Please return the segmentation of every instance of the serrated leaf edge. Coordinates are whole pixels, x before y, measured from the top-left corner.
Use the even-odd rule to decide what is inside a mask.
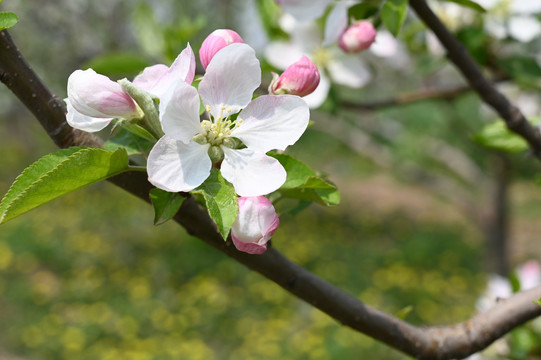
[[[32,183],[23,191],[19,195],[9,202],[5,209],[2,213],[0,219],[0,225],[4,223],[4,220],[12,205],[31,189],[48,177],[54,171],[61,167],[69,160],[76,155],[83,152],[103,151],[107,152],[108,150],[97,148],[87,147],[76,151],[65,159],[52,169],[46,173],[38,179]],[[127,166],[123,171],[101,178],[93,182],[76,188],[71,191],[77,190],[87,185],[89,185],[105,179],[111,176],[117,175],[130,169]],[[19,175],[15,181],[24,174],[24,172],[32,166],[37,164],[37,162],[26,169]],[[119,151],[125,151],[125,149],[121,149],[115,150],[111,156],[115,153]],[[9,192],[9,189],[8,192],[4,198],[6,197]],[[12,219],[12,218],[6,221],[6,222]]]

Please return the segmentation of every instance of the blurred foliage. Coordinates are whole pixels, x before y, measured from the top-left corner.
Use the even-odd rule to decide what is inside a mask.
[[[344,359],[363,357],[373,359],[406,359],[401,354],[343,326],[264,279],[193,238],[171,222],[154,228],[152,208],[104,182],[68,195],[7,224],[0,229],[0,350],[35,359]],[[367,303],[417,324],[444,324],[462,321],[474,313],[476,299],[485,287],[482,235],[467,216],[449,215],[449,200],[461,197],[455,191],[431,192],[431,178],[444,178],[467,190],[466,195],[484,212],[485,183],[476,181],[478,173],[489,179],[493,174],[492,151],[472,141],[472,137],[495,119],[471,93],[451,100],[433,100],[365,113],[342,108],[341,100],[371,102],[422,88],[452,87],[462,84],[456,71],[448,66],[443,56],[430,52],[420,24],[400,12],[393,26],[399,29],[406,56],[381,59],[367,52],[359,55],[369,65],[374,79],[367,88],[356,90],[334,86],[322,111],[313,112],[314,125],[290,151],[340,185],[343,205],[329,209],[313,205],[297,215],[303,204],[281,214],[281,224],[271,244],[296,262]],[[114,77],[132,76],[149,63],[169,64],[189,42],[196,52],[205,36],[216,28],[240,26],[254,19],[243,12],[246,1],[139,1],[101,0],[92,2],[62,0],[41,2],[39,8],[28,2],[8,2],[9,8],[19,14],[22,22],[11,33],[30,63],[59,96],[64,98],[67,76],[75,69],[90,65]],[[55,147],[38,125],[4,88],[0,88],[0,130],[5,135],[0,143],[0,190],[5,193],[18,172]],[[520,47],[527,60],[499,56],[509,51],[506,43],[497,47],[483,31],[479,20],[453,30],[476,58],[497,74],[501,71],[512,78],[537,80],[538,70],[532,62],[535,43]],[[538,334],[521,327],[510,335],[513,359],[523,358],[539,345]],[[536,188],[526,188],[521,206],[512,208],[518,220],[531,225],[541,213]],[[268,15],[263,25],[271,39],[283,39],[286,35],[278,26],[279,9],[273,1],[259,0],[259,11]],[[535,170],[524,154],[509,154],[517,178],[531,178]],[[147,143],[134,143],[129,133],[120,133],[109,145],[111,150],[129,142],[131,154],[147,148]],[[515,260],[539,252],[532,244],[513,254]],[[265,78],[270,68],[261,57]],[[538,229],[532,226],[531,237],[537,239]],[[380,194],[381,186],[388,186],[388,193]],[[472,177],[462,169],[474,169]],[[427,201],[438,205],[427,209]],[[380,179],[393,179],[391,185]]]

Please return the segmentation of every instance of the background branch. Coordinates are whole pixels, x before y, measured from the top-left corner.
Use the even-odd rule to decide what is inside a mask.
[[[541,286],[526,292],[521,293],[501,302],[485,313],[457,325],[442,327],[417,327],[365,304],[292,262],[272,248],[262,255],[255,256],[237,251],[230,241],[224,242],[207,213],[191,196],[186,199],[174,219],[190,233],[251,269],[258,272],[290,292],[344,324],[419,359],[442,359],[461,358],[482,349],[515,327],[541,314],[541,308],[532,301],[541,297]],[[34,114],[52,139],[61,147],[76,145],[96,146],[102,143],[95,136],[72,129],[65,124],[64,105],[45,86],[24,60],[5,30],[0,35],[0,78]],[[152,186],[148,183],[146,174],[139,172],[126,172],[108,180],[148,202],[148,192]]]
[[[465,79],[478,94],[484,102],[494,109],[503,119],[509,129],[522,137],[528,142],[535,157],[541,160],[541,133],[536,127],[532,126],[519,109],[510,102],[503,94],[498,91],[494,85],[488,78],[484,76],[481,69],[465,48],[450,32],[429,7],[424,0],[410,0],[409,4],[418,16],[433,32],[447,51],[447,56],[463,75]]]

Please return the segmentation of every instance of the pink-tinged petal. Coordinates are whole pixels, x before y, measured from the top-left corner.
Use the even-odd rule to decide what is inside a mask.
[[[193,142],[187,144],[164,136],[155,145],[150,152],[147,164],[147,170],[149,177],[149,182],[161,189],[171,192],[188,191],[192,190],[202,184],[207,177],[209,176],[212,164],[208,154],[209,145],[203,145]]]
[[[535,260],[530,260],[520,266],[516,270],[517,276],[519,281],[521,290],[528,290],[533,288],[541,284],[541,266],[539,262]]]
[[[205,106],[209,105],[211,109],[211,114],[216,118],[224,113],[222,106],[226,109],[231,109],[232,114],[236,113],[250,102],[254,90],[259,87],[261,80],[261,74],[260,65],[255,55],[255,52],[249,45],[236,43],[225,47],[216,54],[208,66],[206,72],[199,86],[199,92]]]
[[[262,254],[267,250],[267,246],[265,242],[265,244],[253,243],[246,243],[239,240],[236,236],[232,234],[232,237],[233,243],[238,250],[244,252],[251,254],[258,255]]]
[[[292,64],[271,84],[270,88],[273,94],[286,94],[295,95],[303,97],[313,92],[318,86],[320,79],[320,75],[317,67],[304,55],[301,59]]]
[[[255,99],[240,113],[238,118],[243,120],[241,124],[234,128],[231,135],[240,139],[250,149],[263,153],[273,149],[284,150],[288,146],[293,144],[297,141],[307,128],[309,120],[309,110],[307,104],[299,97],[291,95],[265,95]]]
[[[113,118],[99,118],[91,117],[84,115],[78,112],[71,104],[68,98],[64,99],[66,103],[67,112],[66,117],[68,124],[74,128],[89,132],[94,132],[99,131],[106,127],[110,123]]]
[[[256,196],[265,195],[278,189],[286,181],[286,172],[282,165],[275,159],[264,154],[248,149],[235,150],[223,146],[224,155],[224,160],[221,166],[221,172],[224,178],[233,184],[236,193],[242,196]]]
[[[325,76],[324,72],[320,72],[320,81],[318,86],[313,93],[312,93],[302,98],[307,104],[309,108],[313,109],[317,108],[323,104],[327,97],[330,89],[330,82],[329,77]]]
[[[343,51],[347,53],[357,53],[367,49],[370,47],[376,38],[377,33],[375,28],[370,22],[366,21],[362,21],[358,23],[353,25],[346,29],[340,37],[338,44]]]
[[[262,195],[257,197],[241,197],[238,199],[239,207],[239,213],[231,229],[231,233],[234,244],[238,250],[253,254],[261,254],[267,249],[266,245],[279,225],[279,219],[271,202]]]
[[[163,95],[159,106],[160,120],[164,133],[169,137],[187,143],[197,134],[201,132],[199,113],[200,105],[200,100],[196,89],[193,87],[181,81],[174,86],[170,87],[168,91]]]
[[[208,66],[208,65],[216,53],[223,48],[233,43],[244,43],[243,39],[241,38],[239,34],[232,30],[228,29],[217,29],[210,34],[203,42],[199,53],[201,64],[205,70]]]
[[[67,86],[68,97],[72,106],[79,112],[84,115],[92,117],[113,117],[128,118],[138,116],[138,111],[137,106],[129,94],[126,93],[118,83],[112,81],[105,76],[98,74],[91,68],[86,70],[77,70],[70,75]]]
[[[175,82],[182,81],[191,84],[195,74],[195,57],[192,49],[188,43],[186,48],[181,52],[170,67],[160,64],[145,68],[142,74],[136,77],[134,80],[135,85],[160,98]]]
[[[347,27],[348,21],[348,8],[353,5],[346,1],[340,2],[335,5],[327,17],[325,25],[325,32],[323,41],[322,46],[328,46],[334,43],[338,40],[340,36]]]
[[[135,77],[133,84],[142,89],[146,91],[151,93],[162,77],[166,74],[169,69],[166,65],[160,64],[155,65],[151,66],[145,68],[142,73]]]
[[[354,88],[360,88],[367,84],[371,79],[371,74],[364,62],[358,57],[342,53],[342,55],[337,55],[329,62],[327,66],[331,79],[336,83]]]

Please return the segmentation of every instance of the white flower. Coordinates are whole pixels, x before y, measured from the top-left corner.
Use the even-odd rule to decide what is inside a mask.
[[[150,182],[159,188],[170,192],[189,191],[202,184],[209,175],[213,163],[223,156],[221,171],[223,177],[233,184],[236,192],[242,196],[257,196],[267,194],[277,189],[285,182],[286,172],[277,160],[265,154],[272,149],[282,150],[295,143],[306,129],[309,119],[309,109],[300,97],[289,95],[273,95],[261,96],[251,101],[253,91],[261,84],[261,69],[253,49],[246,44],[234,43],[218,51],[209,64],[199,87],[199,95],[195,88],[181,82],[171,87],[159,102],[160,119],[165,136],[161,138],[150,152],[147,166]],[[200,95],[210,118],[201,122],[199,117]],[[239,149],[237,139],[246,146]],[[231,116],[240,111],[236,119]]]
[[[115,118],[129,119],[143,117],[143,113],[128,93],[117,83],[91,69],[77,70],[69,76],[67,87],[68,97],[65,101],[67,106],[67,121],[69,125],[75,128],[90,132],[100,131],[104,128]],[[194,77],[195,69],[195,60],[190,44],[182,51],[170,67],[160,64],[145,68],[143,72],[134,79],[134,85],[158,97],[162,96],[172,83],[179,80],[191,83]]]
[[[358,55],[346,54],[336,46],[323,47],[320,30],[315,23],[300,23],[285,15],[280,23],[283,29],[291,35],[291,42],[270,42],[265,51],[265,56],[271,65],[283,70],[303,56],[307,56],[320,70],[320,84],[313,93],[303,98],[311,108],[317,108],[324,102],[329,92],[331,81],[354,88],[360,88],[370,81],[371,75],[365,64]]]

